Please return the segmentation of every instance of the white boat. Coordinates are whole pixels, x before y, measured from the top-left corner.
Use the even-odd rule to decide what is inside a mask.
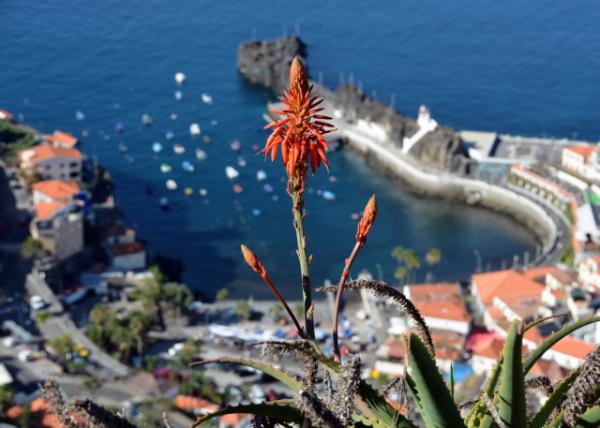
[[[171,166],[169,164],[163,163],[160,167],[162,173],[169,173],[171,170]]]
[[[120,143],[118,146],[119,151],[122,153],[127,153],[128,151],[128,146],[123,143]]]
[[[246,158],[244,158],[240,156],[237,161],[239,167],[245,167],[247,163],[245,159]]]
[[[163,148],[161,143],[157,142],[154,142],[152,146],[152,150],[156,153],[157,153],[161,152]]]
[[[170,179],[166,181],[166,188],[169,190],[173,191],[177,189],[177,184],[175,180]]]
[[[326,190],[322,192],[322,197],[327,201],[332,201],[336,199],[336,197],[334,193],[330,191]]]
[[[193,172],[194,170],[194,165],[190,162],[186,160],[182,162],[182,166],[183,170],[189,172]]]
[[[239,140],[235,140],[230,144],[230,148],[235,151],[236,151],[240,150],[241,146],[241,144]]]
[[[256,175],[257,181],[262,181],[266,179],[267,177],[267,175],[265,171],[261,170],[257,170]]]
[[[211,105],[213,102],[213,97],[206,93],[203,93],[201,96],[202,101],[206,104]]]
[[[176,92],[175,90],[174,96],[177,101],[178,101],[182,100],[183,96],[183,93],[181,91],[177,90]]]
[[[77,121],[81,121],[85,120],[85,114],[81,111],[76,111],[75,116]]]
[[[238,177],[239,177],[239,173],[236,169],[231,166],[227,166],[225,169],[226,176],[230,179],[234,179]]]
[[[205,188],[200,188],[199,191],[198,191],[201,196],[207,196],[208,194],[208,190]]]
[[[173,131],[168,130],[165,134],[165,138],[168,140],[172,140],[173,139],[175,135]]]
[[[185,83],[186,81],[186,76],[185,74],[181,72],[177,72],[174,76],[175,82],[179,85],[181,85]]]
[[[263,190],[267,193],[272,193],[274,190],[273,186],[267,183],[263,186]]]
[[[174,144],[173,147],[174,152],[177,154],[182,154],[185,152],[185,148],[183,145],[179,144]]]
[[[201,161],[206,159],[207,157],[207,155],[205,151],[201,149],[196,149],[195,154],[196,154],[196,158]]]
[[[143,114],[141,118],[142,124],[146,126],[148,126],[152,124],[154,120],[151,116],[147,114]]]
[[[170,116],[171,120],[177,120],[178,116],[176,113],[171,113]]]
[[[189,131],[192,137],[196,137],[200,135],[201,133],[201,129],[198,123],[192,123],[190,126]]]

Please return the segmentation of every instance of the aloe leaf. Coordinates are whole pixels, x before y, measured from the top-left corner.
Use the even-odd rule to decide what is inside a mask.
[[[243,365],[251,367],[261,371],[271,376],[294,391],[299,392],[302,388],[302,383],[294,377],[283,371],[279,370],[268,364],[248,358],[230,357],[221,357],[223,358],[208,359],[192,363],[191,366],[204,365],[212,363],[235,364]]]
[[[455,396],[455,392],[454,373],[453,365],[451,362],[450,367],[450,372],[449,376],[450,386],[450,394],[453,401]]]
[[[577,422],[576,428],[596,428],[600,426],[600,404],[596,404],[596,405],[592,407],[587,409],[582,415],[578,417]]]
[[[490,397],[494,396],[496,386],[499,379],[503,363],[502,354],[497,361],[494,367],[486,385],[484,389],[484,394],[486,394]],[[482,417],[486,414],[487,410],[481,398],[478,403],[473,406],[465,418],[465,422],[471,426],[471,422],[479,417]],[[483,428],[491,426],[491,417],[488,422],[479,426]]]
[[[568,376],[559,384],[548,398],[531,422],[528,428],[542,428],[548,419],[559,404],[565,394],[569,389],[578,376],[580,370],[579,368],[570,372]]]
[[[600,317],[588,317],[571,324],[565,326],[561,329],[551,335],[534,350],[524,361],[523,366],[525,375],[527,374],[544,353],[563,338],[578,329],[586,325],[600,321]]]
[[[287,422],[301,423],[302,419],[301,412],[294,407],[295,400],[286,399],[288,400],[278,400],[269,402],[259,403],[243,404],[235,406],[229,406],[198,418],[191,427],[194,428],[213,418],[229,414],[250,414],[264,416]]]
[[[464,423],[443,379],[434,361],[426,347],[416,335],[411,334],[409,339],[410,347],[410,355],[409,366],[411,370],[411,377],[414,384],[410,392],[416,392],[415,400],[418,400],[423,411],[421,415],[427,428],[465,427]]]
[[[406,428],[416,428],[414,424],[407,419],[389,404],[384,397],[380,394],[370,385],[364,381],[360,381],[358,389],[356,405],[359,410],[372,418],[379,418],[385,427]]]
[[[521,358],[522,344],[522,334],[520,331],[519,322],[513,321],[508,331],[503,353],[503,364],[499,394],[498,405],[498,412],[501,419],[505,422],[507,426],[512,428],[525,427],[527,422],[523,367]]]

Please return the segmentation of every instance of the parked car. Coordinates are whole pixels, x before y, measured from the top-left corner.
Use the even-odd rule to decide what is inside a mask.
[[[46,303],[42,298],[41,296],[37,295],[32,295],[29,302],[31,308],[34,310],[39,310],[43,309],[46,305]]]

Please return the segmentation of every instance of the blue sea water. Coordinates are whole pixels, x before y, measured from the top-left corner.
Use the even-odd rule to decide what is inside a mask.
[[[556,2],[432,1],[377,2],[251,1],[209,2],[196,0],[14,1],[1,2],[2,40],[0,47],[0,107],[22,114],[26,122],[46,132],[57,128],[90,135],[84,139],[84,150],[110,169],[117,184],[116,196],[128,222],[148,241],[150,250],[183,259],[186,267],[185,281],[195,289],[209,294],[226,285],[238,295],[269,296],[240,260],[239,244],[244,241],[260,255],[280,288],[290,296],[298,295],[294,239],[282,168],[255,156],[251,146],[265,142],[261,115],[271,94],[240,79],[235,66],[237,45],[251,38],[268,38],[299,32],[308,45],[308,63],[314,77],[321,72],[328,87],[351,78],[369,93],[386,102],[393,97],[400,112],[415,115],[419,105],[425,102],[439,122],[458,128],[597,140],[600,135],[600,29],[597,23],[600,7],[595,1]],[[356,155],[344,152],[332,154],[332,184],[324,171],[317,174],[307,195],[309,249],[314,255],[312,271],[316,283],[337,276],[352,245],[356,222],[350,215],[360,210],[372,192],[379,196],[381,215],[353,272],[366,268],[391,280],[395,262],[388,256],[395,244],[410,247],[423,254],[429,247],[440,247],[443,257],[434,271],[437,279],[465,278],[476,266],[475,249],[493,268],[536,245],[530,232],[500,215],[443,201],[418,198],[373,171]],[[223,170],[227,164],[238,168],[244,193],[236,196]],[[173,74],[180,70],[188,76],[181,101],[175,101]],[[212,139],[210,146],[190,137],[188,127],[196,121]],[[267,194],[255,177],[257,168],[265,169],[276,192]],[[228,147],[232,140],[240,139],[247,167],[236,166],[237,155]],[[168,195],[173,207],[167,214],[158,210],[158,197]],[[168,194],[163,183],[170,177],[179,183],[179,191]],[[338,199],[326,203],[315,191],[332,190]],[[140,118],[145,112],[156,119],[152,127],[143,127]],[[205,149],[209,159],[199,163],[193,155],[196,148]],[[175,155],[170,145],[178,142],[188,149],[184,155]],[[183,171],[179,164],[188,159],[196,165],[193,173]],[[214,105],[204,105],[199,97],[204,91],[214,97]],[[158,168],[163,161],[171,164],[173,172],[163,175]],[[166,148],[156,156],[150,148],[155,140]],[[77,109],[87,114],[83,123],[75,120]],[[194,197],[183,196],[183,187],[193,187]],[[164,140],[167,129],[176,133],[173,142]],[[118,121],[126,127],[122,135],[114,131]],[[126,156],[117,149],[122,142],[130,149]],[[146,186],[154,187],[154,196],[145,195]],[[209,190],[204,198],[197,193],[199,187]]]

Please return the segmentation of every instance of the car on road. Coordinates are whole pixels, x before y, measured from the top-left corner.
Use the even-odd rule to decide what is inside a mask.
[[[42,298],[41,296],[37,295],[32,295],[29,302],[31,308],[34,310],[39,310],[43,309],[46,305],[46,303]]]

